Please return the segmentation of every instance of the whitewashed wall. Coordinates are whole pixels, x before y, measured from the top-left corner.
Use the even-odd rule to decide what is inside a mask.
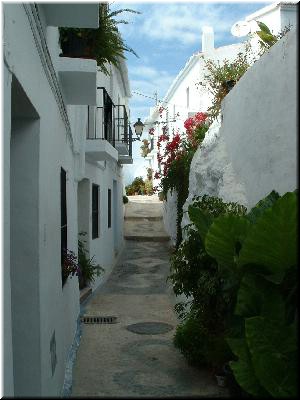
[[[89,182],[89,196],[91,200],[92,183],[99,185],[100,191],[100,215],[99,238],[92,239],[91,213],[89,217],[88,246],[90,257],[94,256],[95,262],[100,264],[105,270],[104,274],[96,280],[92,287],[96,288],[111,271],[117,258],[122,250],[124,244],[123,239],[123,215],[122,196],[123,189],[121,175],[113,163],[106,162],[104,167],[86,162],[86,168],[85,175]],[[108,229],[108,197],[107,192],[111,188],[112,198],[112,216],[111,227]],[[118,191],[116,201],[119,207],[113,208],[114,204],[113,181],[117,182]],[[114,218],[117,218],[117,223],[115,224]]]
[[[38,154],[39,163],[37,204],[36,212],[37,224],[37,236],[32,235],[32,247],[36,246],[39,265],[38,283],[32,288],[33,278],[31,265],[24,257],[22,267],[25,275],[13,273],[12,302],[14,313],[12,326],[15,391],[14,395],[30,396],[34,395],[39,396],[43,395],[54,396],[59,395],[63,382],[66,356],[73,339],[76,327],[76,321],[79,310],[79,297],[78,282],[70,279],[62,290],[61,283],[60,238],[60,168],[63,167],[68,173],[67,191],[69,230],[69,248],[75,250],[77,245],[76,240],[77,233],[76,214],[76,187],[73,174],[73,152],[66,128],[59,111],[59,106],[50,87],[37,50],[24,8],[21,4],[5,5],[4,17],[5,21],[5,46],[4,55],[10,81],[13,75],[20,83],[38,117],[39,127],[37,146],[32,148],[32,153],[26,152],[19,159],[19,169]],[[57,364],[53,377],[51,371],[50,340],[55,330]],[[4,104],[10,116],[10,97],[11,85],[7,85],[5,89]],[[30,195],[30,189],[24,180],[24,186],[16,189],[26,197]],[[8,130],[9,141],[5,141],[4,154],[10,154],[10,135]],[[10,158],[5,156],[6,174],[9,169]],[[22,249],[13,247],[15,255],[20,250],[19,257],[22,257]],[[8,176],[6,192],[10,190]],[[9,206],[5,213],[10,213]],[[31,362],[35,356],[36,363]],[[26,133],[24,129],[24,140]]]
[[[293,30],[275,45],[259,60],[251,67],[227,96],[222,105],[223,122],[214,122],[207,134],[202,147],[196,153],[193,159],[189,178],[190,182],[189,196],[184,207],[185,211],[191,202],[193,196],[207,194],[220,197],[227,201],[235,201],[250,208],[274,189],[283,195],[286,191],[293,191],[297,186],[297,108],[296,43],[296,31]],[[185,225],[189,222],[186,216],[181,225]]]
[[[297,66],[296,55],[297,43],[296,30],[294,29],[272,47],[269,52],[253,65],[226,98],[223,104],[223,120],[221,134],[224,138],[233,167],[240,181],[244,183],[248,202],[250,207],[272,190],[276,190],[281,194],[289,190],[294,190],[297,185],[297,79],[296,70]]]
[[[192,161],[189,179],[189,195],[184,207],[185,212],[194,196],[207,194],[220,197],[226,201],[234,201],[251,208],[262,198],[274,189],[281,194],[294,190],[297,186],[297,113],[296,36],[296,31],[292,30],[266,53],[250,68],[226,97],[223,102],[222,109],[223,121],[216,120],[207,133],[202,145],[197,151]],[[176,206],[171,202],[166,202],[165,219],[166,226],[171,227],[171,222],[167,217],[173,213],[169,208]],[[181,223],[183,227],[190,221],[186,212]],[[172,237],[176,231],[173,226]]]
[[[85,150],[87,115],[87,106],[65,106],[63,101],[64,95],[54,84],[57,71],[59,49],[58,40],[58,29],[42,26],[42,32],[37,33],[34,20],[29,23],[30,5],[16,4],[6,4],[4,10],[4,129],[4,199],[5,297],[4,364],[5,368],[4,385],[5,396],[38,396],[56,397],[60,395],[64,380],[66,363],[76,330],[79,311],[79,295],[78,278],[72,277],[62,288],[60,244],[61,231],[60,192],[60,171],[63,167],[67,173],[67,196],[68,248],[77,254],[78,224],[78,207],[83,199],[77,199],[79,182],[86,177],[91,187],[92,182],[100,184],[101,195],[102,235],[99,241],[90,243],[90,252],[96,255],[101,265],[112,267],[123,245],[122,167],[115,162],[90,164],[85,161]],[[122,88],[122,79],[115,71],[112,77],[102,81],[102,86],[106,86],[116,105],[119,101],[128,106],[127,95]],[[107,223],[107,187],[111,188],[113,197],[113,180],[118,184],[112,206],[112,229],[103,229]],[[55,331],[57,364],[53,375],[51,369],[50,340]],[[51,59],[44,55],[39,40],[44,31]],[[88,204],[81,204],[85,209]],[[41,13],[41,21],[45,22]],[[100,284],[101,279],[94,284]]]

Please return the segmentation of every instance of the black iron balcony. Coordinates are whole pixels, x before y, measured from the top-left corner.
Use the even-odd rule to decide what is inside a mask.
[[[97,100],[97,108],[89,107],[88,112],[87,143],[93,140],[96,140],[105,142],[102,146],[107,147],[107,142],[116,149],[119,156],[119,161],[122,163],[126,163],[130,162],[129,157],[131,160],[132,150],[131,142],[132,136],[125,105],[114,105],[109,95],[104,87],[98,87]],[[89,148],[91,148],[91,144],[88,144]]]
[[[117,105],[115,108],[115,142],[116,146],[115,146],[118,151],[120,155],[129,155],[129,127],[128,118],[125,105]]]

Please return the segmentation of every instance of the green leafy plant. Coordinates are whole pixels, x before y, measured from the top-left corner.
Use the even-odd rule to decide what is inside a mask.
[[[205,235],[205,248],[209,255],[217,260],[219,272],[235,283],[232,286],[236,292],[235,314],[239,317],[240,325],[239,335],[228,335],[228,343],[237,359],[229,363],[239,384],[245,391],[255,396],[287,397],[296,395],[297,369],[296,355],[297,345],[296,339],[297,291],[296,273],[297,259],[297,194],[288,192],[280,198],[276,192],[272,192],[249,212],[247,216],[232,216],[222,215],[216,218],[211,224]]]
[[[209,127],[206,113],[198,112],[193,116],[184,121],[185,134],[180,135],[178,131],[170,137],[168,133],[168,128],[165,124],[162,129],[163,134],[159,136],[157,144],[159,150],[157,158],[159,165],[159,169],[154,176],[157,179],[161,179],[160,184],[163,194],[164,199],[167,199],[167,193],[175,191],[177,195],[177,212],[176,225],[177,229],[176,240],[176,249],[180,245],[182,238],[181,224],[183,213],[183,206],[188,196],[189,190],[189,175],[191,162],[197,149],[201,144]],[[163,146],[163,151],[160,150]]]
[[[210,219],[222,214],[228,213],[234,215],[240,215],[245,214],[246,208],[236,203],[225,203],[220,198],[205,196],[194,197],[194,202],[189,208],[189,215],[194,225],[190,224],[184,228],[185,238],[171,257],[171,272],[168,279],[172,282],[174,292],[176,296],[183,294],[191,299],[189,303],[190,311],[186,312],[183,304],[177,304],[176,308],[184,318],[176,332],[174,343],[193,364],[205,363],[217,369],[221,367],[224,362],[231,360],[232,354],[225,338],[228,333],[228,324],[227,319],[229,312],[232,308],[232,301],[231,292],[225,290],[223,280],[219,273],[216,260],[206,252],[203,239],[198,227],[198,211],[206,215]]]
[[[183,293],[190,296],[190,310],[186,312],[182,304],[176,305],[184,319],[177,329],[174,340],[175,344],[191,362],[219,367],[221,363],[228,362],[237,382],[245,392],[255,397],[296,397],[297,381],[297,289],[297,191],[280,196],[277,192],[273,191],[247,213],[245,208],[233,203],[229,205],[215,198],[211,199],[207,196],[197,200],[189,207],[189,215],[194,225],[187,228],[187,243],[183,242],[171,260],[171,277],[176,295]]]
[[[201,314],[201,310],[192,310],[188,315],[184,322],[178,325],[173,341],[175,346],[180,350],[190,364],[199,367],[213,365],[216,369],[232,356],[232,354],[228,345],[218,331],[212,331],[209,326],[207,326],[206,320]]]
[[[102,72],[104,72],[108,76],[109,72],[105,63],[110,63],[118,68],[119,68],[120,58],[125,58],[124,52],[129,52],[137,56],[133,49],[128,46],[124,41],[118,29],[118,24],[122,23],[127,24],[128,22],[124,20],[115,21],[114,17],[121,13],[126,12],[139,14],[141,13],[130,9],[123,9],[111,12],[110,13],[108,3],[103,2],[99,4],[99,28],[95,29],[86,28],[59,28],[60,38],[60,43],[64,55],[69,56],[73,56],[69,49],[69,44],[76,41],[76,46],[82,46],[80,55],[76,54],[77,57],[91,58],[95,59]]]
[[[232,88],[244,74],[251,65],[251,48],[249,44],[245,44],[245,51],[239,53],[233,61],[230,61],[226,59],[221,62],[209,59],[204,61],[206,73],[203,80],[196,84],[205,88],[212,96],[212,105],[209,107],[208,112],[210,121],[214,120],[219,115],[221,108],[221,103],[222,101]]]
[[[141,145],[141,153],[142,157],[146,157],[151,151],[150,146],[149,148],[150,143],[147,139],[143,139],[143,145]]]
[[[153,185],[152,180],[146,179],[145,182],[145,193],[148,195],[152,195],[153,193]]]
[[[129,201],[127,196],[125,195],[123,195],[123,204],[127,204],[128,202]]]
[[[78,263],[80,268],[79,281],[79,288],[82,289],[91,283],[95,281],[96,277],[100,276],[104,269],[99,265],[94,262],[94,256],[90,259],[88,255],[84,245],[85,241],[82,238],[78,241]],[[81,238],[86,235],[86,232],[80,232],[79,235]]]
[[[189,176],[190,166],[195,150],[190,149],[182,153],[181,157],[172,161],[169,167],[168,172],[161,180],[161,185],[163,189],[164,198],[167,199],[167,194],[170,189],[171,193],[175,188],[177,195],[177,209],[176,224],[177,228],[176,243],[176,247],[177,249],[182,240],[182,235],[181,224],[183,213],[183,206],[188,196],[189,190]]]
[[[125,188],[126,192],[127,195],[144,194],[145,190],[145,183],[142,177],[136,177],[131,184],[126,186]]]
[[[150,167],[149,167],[145,170],[147,170],[147,179],[150,181],[154,180],[153,179],[153,169]]]
[[[289,32],[291,28],[291,24],[289,24],[282,29],[277,35],[272,34],[270,30],[267,25],[262,22],[258,21],[256,21],[260,29],[254,33],[259,37],[259,41],[261,46],[262,52],[263,53],[271,47],[276,43]]]
[[[271,32],[267,25],[262,22],[258,21],[256,21],[260,29],[260,30],[255,32],[258,37],[260,38],[260,42],[263,47],[269,48],[273,45],[278,41],[278,38],[274,35]]]

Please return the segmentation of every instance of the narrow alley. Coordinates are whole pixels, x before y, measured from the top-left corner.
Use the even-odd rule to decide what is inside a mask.
[[[156,196],[131,196],[125,212],[125,247],[120,261],[106,282],[93,293],[83,306],[82,314],[86,317],[113,317],[109,323],[82,323],[82,335],[73,371],[73,384],[71,396],[90,397],[132,397],[151,396],[155,397],[182,396],[221,397],[227,394],[226,390],[217,386],[212,376],[207,372],[190,367],[184,358],[171,342],[178,322],[174,309],[175,299],[166,280],[169,272],[169,260],[170,250],[168,237],[163,228],[162,213],[162,204]]]

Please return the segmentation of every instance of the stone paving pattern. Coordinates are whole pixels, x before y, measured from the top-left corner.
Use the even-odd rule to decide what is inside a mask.
[[[227,397],[226,390],[217,386],[213,377],[205,370],[196,369],[188,365],[185,359],[174,346],[172,341],[178,321],[173,309],[174,303],[171,289],[166,280],[169,273],[169,260],[170,250],[167,242],[160,241],[161,235],[156,233],[158,240],[149,242],[147,234],[144,241],[127,240],[121,260],[112,272],[108,280],[94,292],[84,305],[84,314],[104,316],[117,316],[117,324],[83,325],[81,341],[73,370],[73,380],[72,397],[191,397]],[[138,226],[152,217],[161,217],[161,205],[156,196],[132,196],[126,206],[125,225],[132,221]],[[129,325],[148,322],[157,322],[172,325],[173,329],[167,332],[158,334],[137,334],[126,329]],[[153,236],[155,236],[155,222],[151,226]],[[163,223],[160,219],[156,224]],[[137,219],[139,214],[141,221]]]

